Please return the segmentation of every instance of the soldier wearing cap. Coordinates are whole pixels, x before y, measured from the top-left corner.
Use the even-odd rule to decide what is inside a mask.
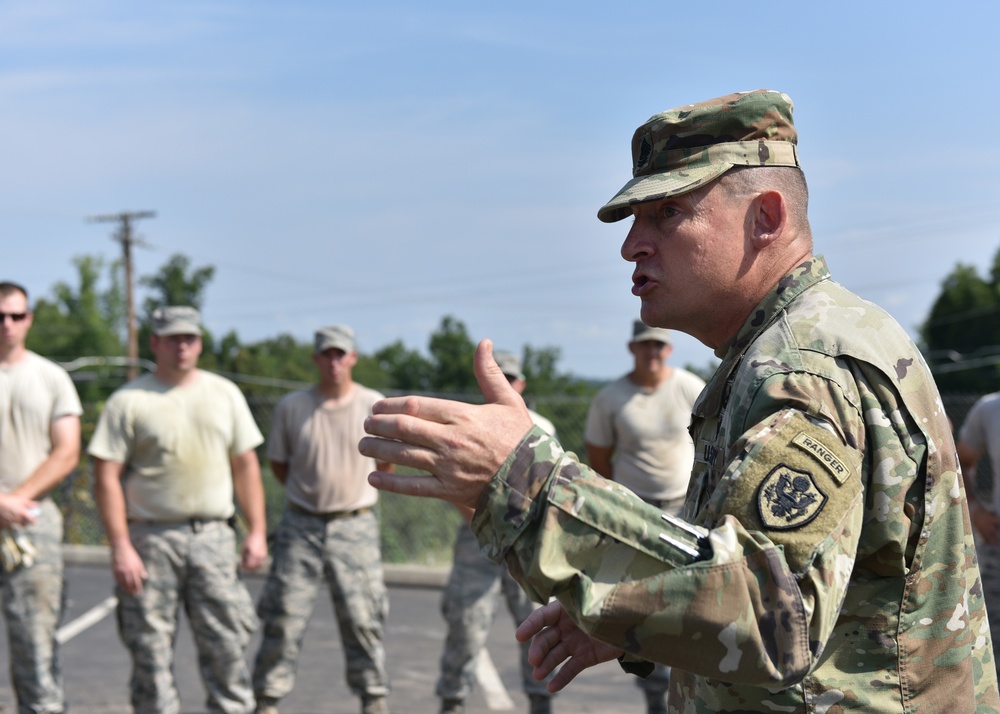
[[[358,358],[353,329],[342,325],[331,325],[315,332],[313,360],[318,370],[319,384],[283,397],[274,411],[266,449],[275,478],[286,487],[286,507],[274,537],[272,567],[257,607],[263,623],[263,638],[254,664],[253,683],[260,714],[276,714],[278,702],[293,689],[299,652],[322,583],[328,585],[344,648],[347,684],[360,701],[362,714],[387,714],[389,685],[383,640],[389,602],[383,574],[379,525],[374,509],[379,493],[367,483],[366,475],[374,468],[387,469],[391,466],[362,456],[355,448],[373,404],[384,396],[353,381],[352,372]]]
[[[459,526],[455,543],[452,566],[442,599],[442,610],[448,629],[440,662],[441,673],[435,690],[442,702],[441,714],[460,714],[465,711],[465,701],[475,685],[477,659],[486,642],[492,624],[497,614],[501,592],[516,623],[521,623],[537,607],[503,566],[483,556],[468,523]],[[521,645],[521,676],[523,691],[529,697],[529,714],[548,714],[551,710],[551,695],[546,688],[547,680],[539,681],[532,676],[534,667],[529,663],[527,642]],[[527,384],[520,358],[512,352],[497,351],[494,356],[501,371],[518,394],[523,394]],[[529,409],[533,424],[556,439],[555,427],[549,419]],[[468,518],[472,512],[462,512]]]
[[[635,320],[628,347],[634,362],[632,371],[602,388],[595,396],[588,411],[585,434],[588,463],[598,473],[627,487],[647,502],[674,516],[679,515],[687,489],[693,463],[694,449],[688,430],[693,406],[705,384],[701,378],[688,371],[667,365],[672,349],[669,331]],[[659,664],[651,675],[637,681],[646,694],[648,714],[660,714],[666,711],[666,693],[669,682],[669,668]]]
[[[63,516],[48,494],[76,468],[79,459],[81,403],[69,375],[62,368],[26,348],[25,343],[33,322],[26,289],[15,282],[0,282],[0,517],[0,590],[4,605],[3,612],[8,636],[11,682],[19,711],[55,713],[66,709],[56,635],[63,609]]]
[[[256,448],[263,440],[241,391],[230,381],[196,367],[202,348],[200,317],[194,307],[170,306],[153,311],[151,344],[156,370],[121,387],[107,400],[88,450],[94,461],[97,503],[111,548],[121,639],[132,655],[131,702],[136,714],[175,714],[181,707],[172,669],[178,610],[182,604],[191,622],[209,711],[242,714],[252,712],[255,705],[245,658],[249,639],[257,624],[251,597],[237,573],[234,493],[250,529],[242,545],[242,567],[252,570],[261,566],[267,555],[264,499]]]
[[[480,406],[407,397],[378,404],[359,448],[369,455],[429,471],[437,482],[378,472],[369,478],[381,489],[440,497],[476,509],[471,527],[488,556],[502,560],[535,599],[559,598],[536,611],[517,632],[520,639],[535,635],[530,654],[540,676],[561,665],[549,688],[562,688],[583,668],[618,657],[630,671],[648,671],[651,661],[672,666],[668,706],[672,712],[1000,711],[994,657],[965,497],[950,428],[931,375],[908,335],[888,314],[834,282],[823,258],[814,255],[790,98],[780,93],[758,89],[657,114],[634,133],[633,178],[597,215],[606,222],[634,216],[621,252],[634,265],[633,286],[645,324],[687,331],[714,350],[722,362],[693,408],[695,463],[682,519],[668,516],[580,464],[536,429],[489,357],[488,341],[477,352],[476,367],[487,403]]]

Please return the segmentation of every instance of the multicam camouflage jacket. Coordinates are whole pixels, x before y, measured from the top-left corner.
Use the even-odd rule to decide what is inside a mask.
[[[722,364],[695,405],[692,428],[697,458],[685,508],[687,523],[672,521],[616,484],[602,479],[533,428],[484,492],[472,525],[487,554],[506,563],[536,602],[556,595],[585,631],[625,649],[629,657],[673,666],[669,705],[673,712],[879,712],[1000,711],[995,667],[967,508],[948,421],[930,374],[912,342],[888,315],[831,280],[822,258],[810,259],[785,276],[760,304],[731,343],[718,351]]]

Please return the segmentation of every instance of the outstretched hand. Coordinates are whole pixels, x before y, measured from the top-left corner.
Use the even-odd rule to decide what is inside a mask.
[[[381,462],[387,462],[428,472],[431,476],[375,471],[368,478],[375,488],[402,494],[438,498],[466,508],[475,508],[483,489],[530,428],[532,422],[522,398],[511,386],[492,356],[492,342],[484,339],[477,347],[474,362],[475,376],[487,403],[476,405],[436,398],[409,396],[382,400],[373,405],[373,414],[365,421],[366,436],[359,443],[359,452]]]
[[[547,686],[548,692],[558,692],[571,682],[579,673],[592,666],[615,659],[624,654],[624,650],[595,639],[583,631],[571,618],[561,603],[553,601],[534,611],[517,629],[515,635],[518,641],[525,642],[532,640],[529,650],[529,661],[534,667],[533,676],[540,681],[558,668],[557,672]]]

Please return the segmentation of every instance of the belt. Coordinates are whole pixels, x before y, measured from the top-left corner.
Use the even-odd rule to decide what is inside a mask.
[[[196,533],[201,532],[206,525],[223,522],[230,522],[226,519],[214,518],[191,518],[187,519],[174,521],[155,521],[149,520],[129,519],[128,523],[132,524],[162,527],[167,527],[188,526]]]
[[[348,511],[314,512],[308,510],[294,503],[289,503],[289,508],[295,512],[329,521],[356,517],[372,512],[372,507],[364,507]]]

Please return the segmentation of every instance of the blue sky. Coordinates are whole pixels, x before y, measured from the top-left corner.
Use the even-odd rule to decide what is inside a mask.
[[[177,251],[217,268],[204,311],[207,325],[219,334],[234,328],[245,342],[287,332],[305,341],[318,325],[341,322],[354,326],[367,353],[398,339],[420,351],[445,314],[463,320],[473,338],[492,337],[501,348],[556,346],[562,350],[561,368],[581,376],[610,378],[630,368],[625,343],[639,303],[629,292],[631,268],[617,254],[628,223],[601,224],[595,212],[630,176],[629,140],[636,126],[658,111],[728,93],[763,87],[787,92],[795,100],[800,152],[812,192],[811,213],[816,245],[841,283],[888,309],[913,334],[957,261],[986,269],[1000,245],[1000,92],[999,5],[979,2],[685,3],[506,2],[335,2],[228,0],[163,2],[0,1],[0,236],[4,247],[3,274],[44,295],[57,280],[73,280],[72,256],[87,253],[118,257],[110,225],[86,223],[86,216],[128,210],[156,210],[158,217],[137,224],[149,247],[135,254],[138,274],[151,273]],[[712,353],[692,339],[678,334],[674,362],[704,364]]]

